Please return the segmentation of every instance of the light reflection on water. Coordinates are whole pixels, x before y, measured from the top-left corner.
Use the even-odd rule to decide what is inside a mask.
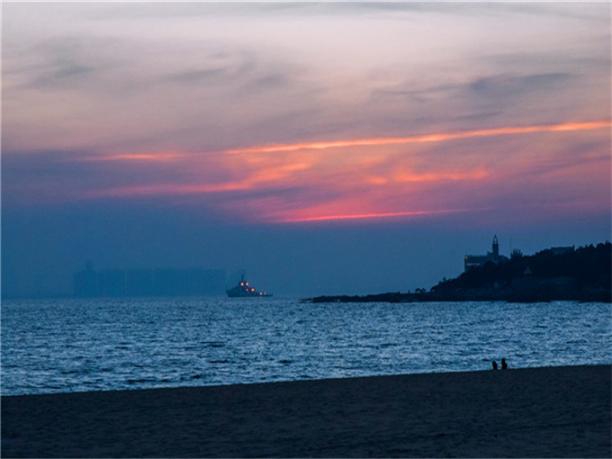
[[[490,359],[505,356],[514,367],[607,363],[612,363],[612,308],[610,304],[562,302],[531,304],[474,303],[370,304],[303,304],[291,299],[258,299],[186,298],[182,299],[125,299],[5,301],[2,306],[2,395],[17,394],[223,384],[406,373],[488,369]]]

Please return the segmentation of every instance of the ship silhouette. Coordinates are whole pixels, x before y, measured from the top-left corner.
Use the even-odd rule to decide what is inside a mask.
[[[262,291],[257,290],[256,288],[250,285],[248,281],[244,278],[243,274],[238,284],[234,287],[230,289],[226,290],[228,297],[240,297],[242,298],[247,297],[271,297],[272,294]]]

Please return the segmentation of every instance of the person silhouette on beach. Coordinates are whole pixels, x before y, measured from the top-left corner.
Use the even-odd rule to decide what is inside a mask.
[[[501,369],[504,370],[508,369],[508,366],[505,358],[502,358],[501,361]]]
[[[496,361],[494,359],[492,362],[492,368],[493,370],[497,370],[498,369],[498,365]]]

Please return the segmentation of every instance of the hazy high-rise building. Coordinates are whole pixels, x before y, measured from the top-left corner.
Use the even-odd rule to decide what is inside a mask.
[[[132,269],[126,270],[116,269],[94,270],[89,263],[86,268],[76,273],[73,278],[73,287],[74,295],[80,297],[110,297],[169,296],[185,296],[218,295],[225,294],[225,271],[221,269],[189,268],[185,269],[169,268],[145,269]]]

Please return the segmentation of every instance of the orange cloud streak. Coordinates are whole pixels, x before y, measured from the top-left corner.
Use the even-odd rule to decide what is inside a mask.
[[[226,154],[265,153],[290,152],[307,149],[314,150],[320,150],[347,147],[380,146],[419,143],[434,143],[472,138],[489,137],[535,133],[580,131],[607,128],[612,127],[612,121],[608,120],[580,122],[572,122],[553,124],[512,127],[506,127],[457,132],[416,135],[401,137],[381,137],[321,142],[313,142],[259,146],[225,150]]]
[[[342,220],[355,220],[404,217],[417,216],[425,216],[441,214],[458,213],[483,209],[453,209],[451,210],[432,210],[410,211],[386,212],[378,212],[354,214],[346,214],[330,215],[306,217],[292,217],[280,220],[278,222],[287,223],[314,222],[318,222]]]
[[[397,173],[394,177],[395,181],[400,183],[419,182],[451,181],[472,180],[479,180],[487,178],[490,175],[489,172],[483,169],[476,169],[478,170],[464,172],[442,173],[426,173],[404,172]]]
[[[232,192],[248,190],[280,181],[289,177],[293,174],[306,170],[310,167],[310,163],[303,161],[267,169],[263,168],[259,170],[252,171],[245,179],[214,183],[179,184],[177,183],[127,186],[95,191],[86,195],[90,197],[154,196],[155,195],[182,195],[212,193]]]
[[[137,162],[142,161],[146,162],[151,161],[172,161],[181,158],[183,155],[171,152],[152,152],[150,153],[125,153],[101,155],[92,156],[79,158],[79,161],[88,162],[124,161],[135,161]]]

